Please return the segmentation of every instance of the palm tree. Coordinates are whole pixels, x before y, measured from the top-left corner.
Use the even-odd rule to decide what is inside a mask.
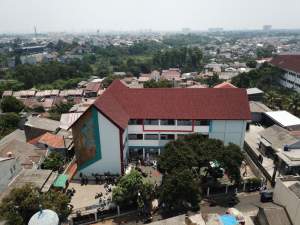
[[[290,110],[293,114],[297,115],[299,111],[300,105],[300,94],[298,93],[296,93],[292,95],[288,100],[288,110]]]
[[[267,92],[264,98],[265,98],[265,100],[268,106],[273,109],[277,108],[281,105],[281,101],[282,99],[280,97],[275,91],[271,90],[272,91]]]

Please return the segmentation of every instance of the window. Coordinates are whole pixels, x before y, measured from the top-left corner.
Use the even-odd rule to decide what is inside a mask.
[[[191,126],[192,124],[192,120],[177,120],[177,125],[180,126]]]
[[[156,119],[147,119],[145,120],[144,121],[144,125],[158,125],[159,123],[160,122]]]
[[[142,125],[143,124],[143,120],[141,119],[130,119],[128,123],[130,125]]]
[[[128,134],[128,139],[131,140],[143,140],[143,134]]]
[[[159,138],[158,134],[145,134],[145,140],[158,140]]]
[[[196,126],[209,126],[210,122],[210,120],[196,120],[195,123]]]
[[[173,134],[161,134],[160,137],[161,140],[174,140],[175,139],[175,135]]]
[[[175,120],[169,119],[164,119],[160,121],[160,125],[175,125]]]

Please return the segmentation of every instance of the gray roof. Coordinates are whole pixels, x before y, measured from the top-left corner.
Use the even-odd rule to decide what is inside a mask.
[[[295,183],[288,188],[291,190],[294,194],[295,192],[295,194],[298,198],[299,200],[300,198],[300,182],[299,181]]]
[[[266,105],[261,102],[255,101],[249,101],[250,109],[251,112],[256,112],[260,113],[272,111],[271,109],[266,106]]]
[[[259,133],[262,138],[269,142],[273,149],[278,152],[283,151],[284,146],[287,145],[291,145],[299,141],[300,141],[297,137],[293,136],[289,131],[277,125],[274,125],[264,130]]]
[[[35,147],[35,146],[25,142],[19,141],[21,140],[14,139],[0,146],[0,157],[7,157],[8,153],[12,153],[13,156],[18,159],[23,167],[28,168],[32,168],[34,163],[38,164],[45,155],[46,154],[46,150],[42,150]]]
[[[268,205],[262,205],[260,208],[260,213],[262,213],[267,221],[267,224],[270,225],[292,225],[284,208],[279,206],[275,206],[274,204],[271,206],[267,204]],[[258,217],[260,215],[259,213]]]
[[[14,140],[18,140],[22,142],[26,142],[26,139],[24,130],[16,129],[16,130],[5,136],[0,140],[0,147],[5,144],[6,144],[11,141]]]
[[[38,188],[43,192],[47,192],[57,177],[57,173],[56,172],[52,172],[52,170],[31,169],[23,169],[15,179],[4,192],[2,192],[0,196],[0,200],[4,197],[9,194],[10,191],[14,188],[19,188],[25,185],[26,184],[30,183]]]
[[[54,132],[58,127],[59,129],[60,122],[58,121],[45,118],[37,117],[29,117],[25,124],[25,126],[27,126],[41,129]]]

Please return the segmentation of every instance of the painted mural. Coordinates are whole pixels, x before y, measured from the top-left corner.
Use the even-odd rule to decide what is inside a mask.
[[[75,152],[79,169],[79,170],[83,169],[96,161],[101,159],[101,152],[100,139],[98,121],[98,113],[96,109],[92,107],[86,112],[84,114],[76,123],[72,128],[74,142]]]

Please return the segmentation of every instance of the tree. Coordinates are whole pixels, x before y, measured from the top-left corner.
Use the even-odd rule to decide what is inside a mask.
[[[192,208],[197,210],[199,209],[200,191],[199,187],[200,183],[198,178],[193,176],[191,170],[187,169],[182,170],[180,169],[176,169],[170,174],[164,175],[162,184],[160,188],[159,197],[160,203],[164,204],[164,211],[171,212],[183,210]]]
[[[296,93],[292,95],[291,95],[289,99],[288,97],[288,108],[291,112],[293,114],[297,115],[299,111],[300,105],[300,94]]]
[[[211,162],[217,161],[220,166],[225,169],[229,177],[230,177],[237,183],[241,180],[237,172],[242,164],[243,156],[238,145],[230,144],[226,147],[222,141],[214,139],[208,139],[208,138],[198,134],[193,134],[191,135],[187,135],[181,140],[177,140],[170,142],[165,146],[165,150],[161,155],[158,162],[158,168],[162,173],[166,174],[166,173],[170,174],[174,170],[178,168],[185,169],[190,169],[197,168],[199,172],[201,168],[202,169],[206,169],[208,173],[199,175],[204,181],[207,176],[218,178],[218,174],[214,173],[216,172],[212,170]]]
[[[53,170],[54,171],[58,171],[64,164],[64,159],[62,155],[58,153],[52,152],[52,154],[51,152],[47,158],[46,158],[42,164],[42,168],[45,169]]]
[[[144,88],[169,88],[173,87],[173,85],[171,81],[165,80],[156,81],[154,80],[148,80],[150,81],[146,81],[144,84]]]
[[[8,97],[4,97],[1,101],[1,108],[3,112],[13,112],[18,113],[24,108],[24,104],[19,100],[12,96],[6,96]]]
[[[60,218],[61,221],[64,221],[70,213],[71,211],[68,206],[70,200],[64,193],[51,190],[45,193],[40,193],[37,188],[30,184],[27,184],[22,187],[13,189],[2,201],[0,208],[0,218],[6,221],[6,224],[11,225],[20,225],[27,224],[32,215],[39,211],[40,207],[40,203],[43,209],[50,209],[56,212]]]
[[[20,116],[18,114],[14,113],[5,113],[7,114],[0,115],[0,138],[8,134],[17,128],[20,120]]]
[[[277,104],[280,100],[280,96],[274,91],[272,90],[268,92],[264,95],[266,96],[264,97],[266,102],[270,108],[275,109],[278,104]]]
[[[55,105],[55,107],[53,107],[53,108],[49,110],[50,115],[50,119],[51,118],[55,120],[60,120],[61,114],[66,113],[68,113],[71,108],[73,107],[74,103],[73,101],[69,101],[65,103],[63,102],[60,103]]]
[[[149,183],[150,182],[145,181],[142,175],[139,171],[133,169],[130,173],[120,178],[117,185],[113,190],[112,197],[113,201],[121,207],[138,207],[140,208],[151,201],[153,194],[153,184]],[[138,201],[140,197],[141,201]]]
[[[245,64],[250,68],[256,68],[257,64],[258,63],[254,60],[250,60]]]

